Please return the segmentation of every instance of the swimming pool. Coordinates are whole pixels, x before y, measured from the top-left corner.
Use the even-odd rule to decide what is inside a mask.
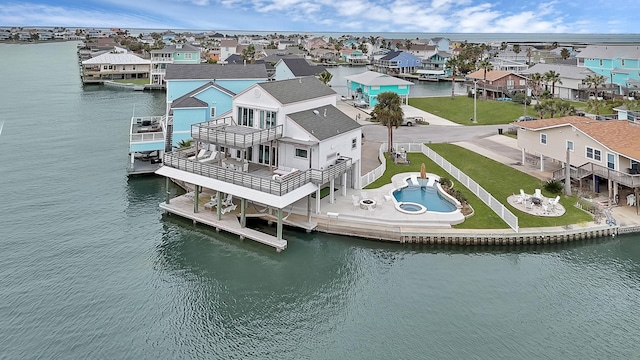
[[[402,204],[417,204],[425,207],[427,211],[442,212],[452,212],[456,210],[457,206],[443,197],[435,186],[417,185],[410,184],[410,185],[394,191],[393,194],[394,197],[400,205],[399,206],[404,212],[411,213],[421,213],[402,208]]]

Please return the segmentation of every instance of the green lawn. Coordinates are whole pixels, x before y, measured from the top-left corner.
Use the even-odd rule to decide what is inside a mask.
[[[467,96],[457,96],[453,99],[449,97],[419,98],[409,98],[409,105],[457,123],[465,125],[475,125],[506,124],[512,122],[524,114],[524,105],[505,101],[483,100],[481,96],[477,98],[477,123],[471,123],[469,119],[473,117],[474,111],[474,99]],[[533,106],[527,106],[527,114],[531,116],[536,116]]]
[[[536,217],[520,211],[507,204],[506,198],[522,189],[529,193],[533,193],[535,188],[542,188],[543,182],[538,179],[473,152],[457,146],[448,144],[428,144],[432,149],[440,154],[461,170],[470,176],[497,199],[507,206],[519,219],[519,227],[539,227],[560,226],[590,221],[592,216],[572,205],[577,202],[577,197],[561,197],[561,203],[567,211],[562,217]],[[486,205],[465,187],[456,182],[455,189],[460,190],[475,211],[474,215],[461,224],[454,226],[459,229],[489,229],[508,228],[507,224],[503,221]],[[391,177],[396,174],[404,172],[419,172],[422,163],[424,163],[428,172],[447,177],[455,181],[449,174],[425,156],[419,153],[408,153],[410,164],[401,164],[395,165],[391,159],[387,159],[387,171],[380,178],[366,188],[376,188],[391,183]],[[550,197],[552,196],[543,190],[543,195]]]
[[[566,213],[560,217],[540,217],[529,215],[514,208],[507,204],[506,198],[522,189],[527,193],[533,193],[535,188],[540,188],[545,197],[553,197],[553,194],[546,193],[543,187],[544,183],[540,180],[527,174],[463,148],[449,144],[428,144],[431,148],[476,181],[497,199],[508,207],[519,219],[519,227],[539,227],[560,226],[589,221],[592,219],[590,215],[574,206],[578,198],[574,196],[570,197],[562,196],[560,202],[566,208]]]
[[[146,79],[129,79],[115,80],[111,80],[114,82],[126,84],[131,83],[129,84],[141,85],[145,85],[149,84],[149,80],[148,78]]]

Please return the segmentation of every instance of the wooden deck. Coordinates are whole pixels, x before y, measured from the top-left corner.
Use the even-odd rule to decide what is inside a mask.
[[[241,226],[237,216],[240,211],[239,205],[236,211],[231,212],[222,216],[220,220],[217,221],[215,207],[213,211],[204,209],[204,205],[208,200],[210,195],[203,194],[200,198],[199,210],[198,214],[193,212],[193,200],[187,197],[183,196],[171,199],[170,204],[163,202],[159,205],[163,210],[213,227],[220,230],[239,235],[241,239],[247,238],[260,243],[273,247],[279,252],[287,248],[287,240],[280,240],[273,236],[265,233]]]

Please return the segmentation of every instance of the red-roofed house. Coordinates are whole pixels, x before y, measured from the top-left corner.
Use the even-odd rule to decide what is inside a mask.
[[[484,93],[486,91],[487,98],[496,98],[511,97],[516,92],[525,91],[526,87],[526,77],[507,71],[494,70],[486,72],[482,69],[466,75],[467,85],[471,91],[477,81],[477,91]]]

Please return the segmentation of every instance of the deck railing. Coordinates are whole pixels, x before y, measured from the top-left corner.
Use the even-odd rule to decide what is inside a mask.
[[[607,167],[591,163],[587,163],[577,168],[571,167],[570,172],[571,170],[570,176],[574,179],[579,179],[589,175],[596,175],[602,178],[609,179],[622,185],[634,188],[640,186],[640,174],[631,174],[611,169]],[[553,172],[553,178],[559,180],[564,179],[564,167]]]
[[[237,148],[245,148],[261,144],[267,142],[279,139],[283,136],[283,127],[282,125],[245,134],[226,131],[230,127],[225,125],[202,123],[191,126],[191,135],[193,139],[207,143],[232,147]],[[206,126],[201,124],[207,124]]]
[[[164,154],[163,164],[177,169],[204,176],[218,180],[275,195],[281,196],[303,186],[308,183],[323,184],[336,177],[346,172],[352,165],[352,159],[348,158],[341,158],[342,160],[325,170],[310,169],[305,171],[300,171],[282,176],[276,179],[259,176],[250,173],[231,170],[212,164],[207,164],[196,161],[189,160],[187,155],[189,150],[178,150]]]

